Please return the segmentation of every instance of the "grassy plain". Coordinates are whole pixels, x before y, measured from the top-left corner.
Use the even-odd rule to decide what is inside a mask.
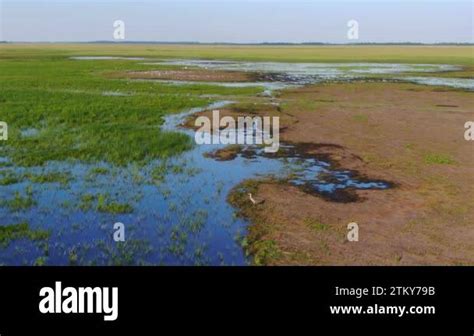
[[[353,62],[444,63],[472,66],[473,47],[338,46],[254,46],[101,44],[0,44],[0,118],[10,123],[8,148],[4,143],[0,145],[15,163],[26,166],[41,165],[50,160],[76,159],[88,162],[102,160],[121,165],[175,154],[190,148],[191,144],[188,138],[181,134],[159,131],[164,115],[209,103],[211,99],[202,95],[251,95],[259,92],[259,88],[230,88],[206,85],[171,86],[149,81],[131,81],[118,77],[128,71],[161,70],[160,66],[125,60],[107,60],[79,61],[70,59],[71,56],[137,56],[163,58],[200,58],[262,61],[321,62]],[[22,136],[32,130],[34,136]]]
[[[18,46],[0,45],[0,119],[9,123],[9,142],[0,142],[0,148],[17,164],[28,166],[41,165],[50,160],[76,159],[86,162],[101,160],[120,165],[173,155],[191,147],[191,141],[186,135],[170,132],[164,132],[159,129],[164,115],[207,104],[212,100],[202,95],[246,95],[258,93],[259,88],[226,88],[208,85],[171,86],[152,82],[144,82],[113,78],[113,74],[129,71],[157,69],[157,65],[144,65],[127,60],[79,61],[68,58],[74,53],[75,45],[69,51],[38,45]],[[108,53],[108,48],[98,46],[95,52]]]
[[[474,65],[473,54],[474,46],[398,46],[394,45],[380,46],[270,46],[200,45],[168,45],[146,44],[10,44],[0,46],[3,56],[13,58],[29,56],[35,57],[39,51],[42,55],[51,57],[104,55],[117,56],[136,56],[166,58],[228,59],[233,60],[264,61],[309,62],[343,62],[420,63]]]

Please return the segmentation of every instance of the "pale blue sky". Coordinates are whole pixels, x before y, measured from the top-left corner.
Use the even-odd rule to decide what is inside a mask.
[[[126,41],[170,41],[223,42],[256,43],[261,42],[332,42],[339,43],[354,42],[347,39],[347,22],[353,18],[359,22],[359,42],[473,42],[473,0],[420,0],[364,1],[352,0],[314,1],[236,0],[177,0],[172,1],[154,0],[137,1],[123,0],[28,0],[1,0],[1,31],[0,40],[17,41],[80,41],[113,40],[113,22],[118,19],[126,23]]]

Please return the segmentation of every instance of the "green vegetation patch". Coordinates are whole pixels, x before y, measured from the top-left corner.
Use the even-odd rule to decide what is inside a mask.
[[[109,169],[102,167],[95,167],[90,170],[89,173],[90,176],[105,175],[109,173]]]
[[[260,87],[232,88],[206,84],[172,85],[151,81],[133,81],[119,77],[129,71],[145,71],[176,68],[161,64],[142,64],[145,62],[119,59],[111,60],[73,60],[70,56],[93,55],[139,56],[158,58],[170,58],[229,59],[257,61],[334,62],[361,62],[414,63],[440,63],[465,65],[467,69],[472,69],[472,47],[340,46],[271,46],[216,46],[100,45],[74,44],[66,45],[0,45],[0,115],[9,125],[9,140],[0,144],[0,150],[17,165],[37,166],[49,161],[79,160],[85,162],[106,161],[113,164],[126,166],[130,163],[145,163],[155,159],[168,157],[190,149],[192,142],[188,136],[175,132],[165,132],[160,129],[164,116],[194,107],[205,106],[213,101],[212,95],[253,95],[263,91]],[[22,130],[40,130],[33,136],[22,136]],[[3,183],[14,183],[13,179],[6,179]]]
[[[59,183],[65,185],[69,183],[72,179],[72,177],[70,173],[53,172],[48,172],[50,173],[36,174],[38,175],[30,174],[29,173],[28,178],[31,182],[40,184],[47,183]]]
[[[0,226],[0,247],[7,247],[11,241],[18,239],[28,239],[33,241],[44,240],[48,239],[50,235],[50,232],[46,230],[31,230],[28,223],[21,223],[19,224],[3,226]]]
[[[253,265],[269,265],[283,257],[283,254],[275,241],[269,238],[271,235],[273,225],[269,224],[261,215],[261,211],[249,201],[248,193],[257,194],[259,184],[276,180],[269,180],[247,180],[233,188],[228,197],[229,203],[236,208],[237,216],[251,220],[252,224],[249,226],[247,235],[244,237],[237,237],[237,239],[248,255],[253,256]]]
[[[155,69],[160,65],[144,65],[137,62],[120,60],[98,61],[88,61],[72,60],[64,50],[57,50],[52,53],[40,48],[29,50],[20,48],[1,52],[0,61],[0,114],[9,126],[9,141],[0,142],[0,151],[10,158],[14,164],[25,166],[40,166],[49,161],[78,160],[84,162],[96,162],[103,161],[124,166],[130,163],[145,163],[154,159],[168,157],[190,149],[192,145],[191,137],[178,132],[165,132],[160,128],[166,115],[209,104],[214,100],[201,95],[218,95],[253,94],[262,91],[257,88],[225,88],[209,85],[172,86],[161,83],[108,78],[106,74],[112,71],[146,70]],[[42,129],[34,136],[21,136],[24,129]],[[110,96],[110,92],[119,93]],[[5,180],[6,184],[14,181]]]
[[[359,114],[353,116],[353,120],[357,121],[358,122],[366,122],[368,121],[368,117],[367,115]]]
[[[450,156],[445,154],[437,153],[429,153],[424,156],[424,162],[427,164],[438,164],[451,165],[456,163],[454,159]]]
[[[9,185],[16,184],[22,182],[24,178],[25,177],[12,171],[8,170],[9,171],[1,171],[0,174],[0,185],[4,186]]]
[[[273,260],[277,260],[282,256],[282,252],[278,247],[276,242],[272,240],[262,240],[255,242],[253,248],[255,252],[253,256],[254,257],[253,261],[255,265],[267,265]]]
[[[126,214],[134,212],[133,206],[127,203],[122,203],[112,200],[109,194],[102,194],[94,195],[90,194],[86,194],[81,197],[79,208],[84,211],[88,211],[93,209],[100,212],[114,214]]]
[[[18,211],[28,209],[37,204],[35,200],[33,198],[33,193],[31,188],[28,188],[23,196],[20,192],[15,192],[14,196],[12,199],[8,200],[3,200],[0,202],[0,206],[8,207],[11,211]]]
[[[311,229],[315,231],[321,232],[322,231],[326,231],[329,227],[328,225],[321,222],[321,221],[309,218],[304,221],[307,226]]]

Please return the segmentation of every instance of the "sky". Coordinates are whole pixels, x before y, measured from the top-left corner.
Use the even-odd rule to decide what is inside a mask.
[[[153,41],[172,42],[183,41],[208,43],[217,42],[247,43],[276,42],[313,42],[336,43],[367,42],[419,42],[428,43],[451,42],[474,42],[473,19],[474,15],[473,0],[336,0],[305,0],[152,0],[0,0],[0,40],[26,42],[82,42],[114,39],[114,21],[119,20],[124,21],[125,41]],[[351,19],[358,22],[358,40],[348,40],[348,23]]]

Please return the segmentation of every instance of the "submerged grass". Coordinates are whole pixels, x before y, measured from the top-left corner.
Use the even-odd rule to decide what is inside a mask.
[[[116,214],[125,214],[132,213],[134,210],[132,205],[125,203],[121,203],[111,200],[110,194],[99,194],[95,195],[91,194],[86,194],[81,197],[79,208],[83,211],[95,210],[99,212],[105,213]]]
[[[18,239],[27,239],[35,241],[48,239],[50,235],[50,232],[46,230],[31,230],[28,223],[20,223],[20,224],[0,226],[0,246],[4,248],[8,246],[11,241]]]
[[[102,167],[94,167],[96,168],[92,168],[89,172],[89,176],[92,176],[105,175],[109,173],[109,169]]]
[[[9,208],[12,211],[18,211],[28,209],[36,205],[37,204],[35,200],[33,198],[33,193],[31,187],[29,187],[26,191],[24,195],[23,195],[19,192],[15,192],[14,196],[12,199],[8,200],[4,200],[0,202],[0,206],[4,206]]]
[[[0,186],[4,186],[21,183],[27,180],[33,183],[39,184],[50,183],[59,183],[65,185],[72,180],[72,176],[70,173],[56,172],[47,172],[39,174],[27,173],[18,173],[12,170],[7,170],[3,171],[0,171]]]
[[[5,186],[15,184],[22,182],[24,178],[21,174],[17,174],[13,171],[1,171],[0,174],[0,184],[1,186]]]
[[[98,199],[97,210],[100,212],[102,212],[114,214],[119,214],[132,213],[134,208],[130,205],[126,203],[120,203],[113,201],[108,201],[107,198],[102,195],[100,195]]]
[[[72,179],[72,177],[70,173],[55,172],[48,172],[48,173],[33,175],[35,174],[31,174],[27,175],[28,178],[31,182],[40,184],[49,183],[59,183],[63,185],[65,185],[69,183]]]

